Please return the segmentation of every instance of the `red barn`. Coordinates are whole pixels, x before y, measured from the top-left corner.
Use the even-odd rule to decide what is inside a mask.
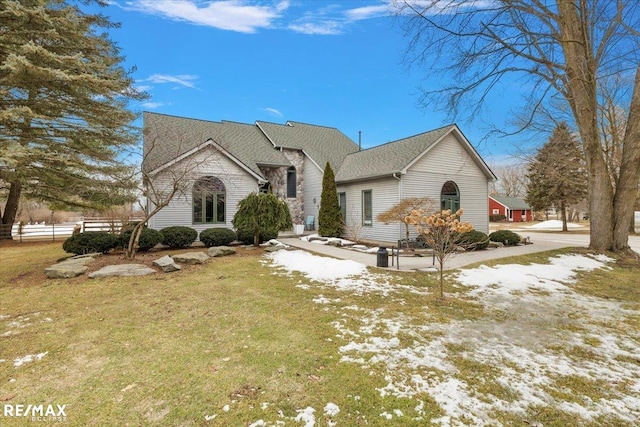
[[[533,217],[531,208],[524,200],[514,197],[500,196],[494,195],[496,196],[489,196],[489,215],[504,215],[507,221],[514,222],[532,221]]]

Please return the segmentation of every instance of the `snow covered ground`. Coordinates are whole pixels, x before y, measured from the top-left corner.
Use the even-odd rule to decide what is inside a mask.
[[[524,227],[526,229],[532,230],[555,231],[562,231],[562,220],[547,220],[549,221],[544,221],[533,225]],[[574,230],[585,229],[585,226],[579,224],[568,222],[566,227],[570,230]]]
[[[335,312],[337,319],[333,322],[340,345],[341,362],[358,364],[381,377],[383,385],[376,390],[380,395],[415,400],[415,410],[411,413],[389,410],[379,415],[385,419],[404,416],[408,420],[423,420],[426,394],[440,406],[444,415],[429,421],[432,426],[471,426],[502,425],[495,417],[500,413],[530,418],[541,407],[552,407],[580,423],[614,419],[619,426],[640,424],[640,371],[637,364],[640,351],[640,332],[629,327],[620,327],[628,317],[638,317],[639,312],[613,300],[583,295],[571,289],[579,272],[609,268],[610,258],[573,254],[550,258],[548,264],[482,266],[461,271],[456,278],[459,292],[456,297],[476,301],[484,307],[486,318],[439,323],[433,319],[428,307],[419,315],[370,307],[370,303],[345,305],[340,298],[331,299],[322,295],[323,290],[345,292],[345,298],[353,296],[379,295],[402,302],[404,298],[424,294],[425,290],[417,287],[396,285],[393,275],[371,273],[356,262],[321,257],[301,251],[281,251],[267,255],[275,274],[300,273],[313,283],[297,285],[315,302]],[[596,399],[563,385],[570,378],[603,388]],[[301,411],[296,421],[305,421],[314,411]],[[465,373],[464,366],[475,366],[478,372]],[[544,425],[534,419],[527,419],[529,425]]]

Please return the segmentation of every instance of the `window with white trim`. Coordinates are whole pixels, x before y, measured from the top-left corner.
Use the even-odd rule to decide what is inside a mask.
[[[226,215],[225,216],[226,206],[226,189],[223,183],[219,178],[211,176],[207,176],[199,179],[195,182],[192,191],[193,224],[206,224],[225,223]]]

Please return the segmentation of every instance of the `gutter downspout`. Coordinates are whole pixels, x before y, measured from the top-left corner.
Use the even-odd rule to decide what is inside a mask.
[[[402,199],[402,184],[401,177],[400,175],[399,177],[397,172],[392,173],[393,178],[394,178],[398,180],[398,204]],[[398,240],[402,239],[403,231],[402,226],[403,225],[399,224],[399,234],[400,238]]]

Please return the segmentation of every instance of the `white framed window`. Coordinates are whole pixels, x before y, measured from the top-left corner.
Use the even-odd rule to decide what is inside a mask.
[[[211,176],[206,176],[197,180],[193,185],[192,194],[193,224],[206,224],[225,223],[226,215],[225,216],[226,206],[226,189],[223,183],[219,178]]]
[[[372,226],[372,190],[362,190],[362,216],[363,222],[362,222],[364,226]]]

